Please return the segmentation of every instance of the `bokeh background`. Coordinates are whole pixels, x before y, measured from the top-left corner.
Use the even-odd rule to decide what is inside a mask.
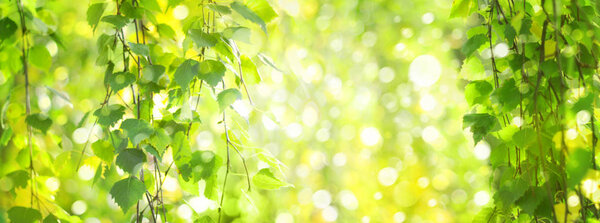
[[[257,64],[263,81],[249,88],[256,109],[251,110],[247,101],[238,102],[235,106],[248,112],[247,133],[249,140],[240,146],[248,159],[251,172],[255,172],[271,160],[265,157],[275,157],[281,161],[279,175],[294,186],[274,191],[258,190],[244,192],[245,179],[239,164],[234,164],[234,182],[229,188],[224,210],[235,222],[469,222],[476,213],[491,201],[488,184],[490,170],[487,164],[490,148],[485,142],[474,146],[467,132],[462,129],[462,114],[467,113],[467,104],[462,94],[464,83],[459,72],[462,61],[460,50],[470,21],[448,18],[452,0],[413,1],[403,0],[269,0],[279,16],[268,24],[269,35],[252,31],[251,44],[240,43],[240,48],[247,52]],[[85,18],[85,9],[90,3],[86,1],[39,1],[31,1],[53,12],[47,23],[63,36],[65,47],[58,46],[54,41],[41,40],[55,60],[49,73],[33,70],[32,78],[35,108],[50,115],[60,127],[47,136],[41,136],[37,146],[48,151],[50,155],[41,159],[54,164],[59,175],[52,177],[40,176],[46,184],[46,192],[68,213],[79,216],[84,222],[122,222],[126,218],[110,198],[108,192],[112,183],[120,177],[116,174],[92,186],[92,180],[98,160],[88,159],[77,173],[72,162],[84,145],[93,122],[79,124],[85,113],[96,109],[106,93],[97,86],[103,80],[104,70],[95,65],[95,38],[110,27],[100,27],[93,33]],[[172,222],[188,222],[205,213],[216,213],[216,203],[204,197],[190,195],[183,189],[190,186],[170,176],[165,183]],[[202,149],[222,150],[224,146],[218,113],[208,110],[200,112],[204,121],[199,134],[193,137],[193,150]],[[166,11],[159,19],[178,29],[192,6],[181,5]],[[18,162],[18,150],[3,150],[1,175],[15,170],[10,165]],[[7,114],[16,120],[23,113],[24,105],[11,102]],[[215,107],[211,92],[205,91],[200,104]],[[73,96],[70,104],[44,86],[50,87]],[[277,69],[259,62],[258,51],[269,57]],[[10,191],[7,176],[0,178],[0,191]],[[9,61],[19,52],[0,54],[0,61]],[[12,2],[3,2],[2,13],[10,13]],[[21,202],[0,198],[3,207]],[[0,76],[0,84],[6,85],[7,74]],[[23,94],[24,88],[14,88],[14,94]],[[24,143],[26,139],[20,137],[15,143]],[[160,1],[163,8],[167,1]]]

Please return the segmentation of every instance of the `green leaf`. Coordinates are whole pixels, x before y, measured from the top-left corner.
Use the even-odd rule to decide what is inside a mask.
[[[87,14],[87,21],[90,26],[95,30],[100,19],[106,7],[106,4],[104,3],[95,3],[97,4],[92,4],[92,5],[88,7]]]
[[[10,37],[16,32],[17,28],[17,24],[9,18],[7,17],[0,19],[0,40],[2,40],[6,39]]]
[[[112,24],[115,28],[116,29],[120,29],[127,25],[129,23],[129,19],[121,15],[109,15],[102,17],[101,21],[106,22]]]
[[[121,119],[125,113],[125,107],[121,105],[117,104],[112,104],[98,109],[94,112],[94,116],[98,117],[98,122],[100,125],[110,127]]]
[[[134,5],[130,2],[124,2],[127,4],[121,4],[120,7],[120,11],[125,17],[133,19],[140,19],[143,17],[144,13],[143,9],[138,7],[134,7]]]
[[[461,50],[465,55],[465,57],[467,57],[471,56],[471,54],[477,50],[484,44],[488,41],[488,38],[483,34],[478,34],[468,39],[466,43],[463,46]]]
[[[15,188],[23,188],[27,187],[29,179],[29,174],[27,171],[23,170],[16,170],[18,171],[14,171],[6,175],[12,180],[12,181]]]
[[[129,139],[134,146],[136,146],[142,141],[150,137],[154,132],[153,128],[148,122],[144,120],[134,119],[128,119],[123,121],[120,127],[124,132],[124,133]]]
[[[234,88],[230,88],[222,91],[217,95],[217,100],[221,111],[223,111],[237,100],[241,98],[241,94],[238,90]]]
[[[127,72],[119,72],[115,73],[112,73],[108,78],[109,84],[112,89],[115,93],[124,88],[132,84],[136,81],[136,77],[133,73]]]
[[[199,75],[198,73],[199,78],[203,80],[211,86],[214,87],[219,83],[221,82],[226,70],[225,66],[220,62],[215,60],[205,60],[200,63],[199,68]]]
[[[113,147],[110,142],[109,142],[105,140],[98,140],[92,144],[92,149],[94,153],[96,156],[110,165],[112,163],[114,155]]]
[[[179,86],[180,84],[181,89],[185,91],[188,88],[189,84],[193,78],[198,72],[199,68],[199,64],[196,60],[189,59],[185,61],[180,65],[179,66],[175,72],[174,77],[175,81]]]
[[[159,155],[159,158],[161,158],[167,146],[171,143],[171,139],[167,132],[164,129],[160,128],[159,130],[158,128],[150,138],[150,142],[149,142],[157,151]]]
[[[72,107],[73,106],[69,96],[66,92],[62,92],[55,89],[51,87],[45,85],[46,89],[50,90],[53,94],[57,96],[66,102]]]
[[[50,118],[45,115],[38,113],[34,114],[32,114],[26,117],[26,123],[32,127],[41,131],[45,134],[47,131],[51,126],[53,122]]]
[[[13,131],[11,127],[7,127],[9,128],[4,129],[0,138],[0,146],[1,144],[2,148],[6,148],[5,147],[8,143],[12,137],[13,133]]]
[[[142,80],[146,82],[152,82],[158,84],[159,84],[159,80],[161,76],[165,73],[166,68],[164,66],[160,65],[146,65],[142,70]]]
[[[45,46],[39,45],[35,45],[29,49],[28,59],[31,63],[33,65],[43,70],[47,70],[51,67],[52,63],[52,58],[49,52]]]
[[[136,149],[125,149],[119,153],[116,159],[116,165],[118,166],[125,171],[131,174],[135,174],[141,169],[142,165],[146,160],[146,156],[142,150]]]
[[[125,214],[128,209],[141,199],[146,190],[145,185],[138,179],[134,177],[130,177],[119,181],[114,184],[110,191],[112,197]]]
[[[154,11],[159,13],[162,12],[160,7],[157,1],[155,0],[139,0],[140,4],[143,8]]]
[[[204,216],[203,216],[194,220],[194,223],[215,223],[215,221],[211,218],[209,218],[211,217],[206,215]]]
[[[467,80],[480,80],[486,78],[485,69],[481,61],[478,57],[469,57],[464,60],[460,72],[460,77]]]
[[[210,34],[206,33],[199,29],[191,29],[188,34],[188,35],[194,42],[199,48],[202,47],[211,47],[215,46],[217,42],[217,38]]]
[[[59,223],[58,219],[53,214],[49,214],[45,219],[44,217],[43,223]]]
[[[497,129],[499,125],[497,118],[488,114],[484,113],[480,113],[476,114],[468,114],[463,116],[463,128],[470,127],[470,130],[473,134],[474,143],[476,144],[480,141],[490,132]]]
[[[246,19],[254,23],[258,24],[265,33],[267,33],[266,26],[266,25],[262,18],[260,17],[253,11],[245,5],[242,4],[238,2],[232,2],[230,6],[232,9],[241,15]]]
[[[159,24],[155,27],[157,27],[157,31],[162,38],[175,39],[176,35],[175,32],[169,25],[165,24]]]
[[[278,189],[282,187],[290,186],[291,185],[274,176],[272,172],[267,168],[263,168],[255,175],[253,176],[252,181],[253,185],[254,185],[259,188],[272,190],[274,189]]]
[[[92,186],[96,184],[101,177],[103,172],[103,166],[102,168],[103,163],[101,162],[100,162],[96,169],[92,182]]]
[[[183,0],[168,0],[167,10],[172,7],[174,7],[180,4]]]
[[[213,4],[208,4],[208,8],[215,12],[223,14],[229,14],[231,13],[231,9],[229,7],[212,3]]]
[[[465,88],[465,97],[469,105],[472,106],[478,104],[485,104],[485,102],[489,100],[489,96],[491,93],[493,89],[492,85],[486,81],[481,80],[483,81],[473,81],[468,84]]]
[[[15,206],[8,210],[9,220],[10,218],[11,222],[18,223],[31,223],[42,220],[42,217],[39,211],[35,209],[17,206]]]
[[[243,76],[244,74],[244,80],[246,84],[257,84],[261,82],[261,77],[257,68],[253,61],[248,57],[244,55],[243,54],[240,58],[242,66]]]
[[[499,102],[503,105],[502,110],[506,112],[509,112],[516,108],[519,104],[521,100],[521,97],[520,92],[517,87],[515,83],[515,80],[511,78],[503,83],[495,92],[494,94],[498,97]]]
[[[533,143],[536,136],[536,132],[531,128],[524,128],[517,131],[512,137],[513,142],[514,140],[515,145],[521,148],[525,148],[531,144],[532,143]]]
[[[265,23],[268,23],[278,16],[278,15],[273,9],[267,0],[253,0],[249,1],[245,1],[245,4],[246,2],[248,8],[255,12]]]
[[[229,27],[224,30],[223,31],[223,36],[228,39],[238,40],[243,42],[250,43],[250,39],[251,31],[249,28],[243,27]]]
[[[451,9],[450,14],[450,18],[460,17],[464,18],[470,15],[477,10],[478,5],[477,4],[477,0],[454,0]]]
[[[575,149],[575,151],[570,154],[567,160],[566,168],[567,176],[567,182],[569,189],[573,189],[577,185],[578,185],[587,173],[591,166],[592,162],[592,154],[590,150],[584,149],[578,148],[580,149]]]
[[[129,42],[130,50],[134,53],[138,55],[147,56],[149,56],[150,53],[149,48],[148,46],[144,44],[140,44],[134,43]]]

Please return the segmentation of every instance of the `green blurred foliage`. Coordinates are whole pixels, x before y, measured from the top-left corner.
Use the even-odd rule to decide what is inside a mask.
[[[155,78],[144,79],[153,86],[199,89],[186,74],[200,68],[200,79],[207,83],[200,92],[198,109],[191,115],[165,102],[182,95],[159,92],[154,100],[163,104],[162,116],[194,122],[189,140],[182,134],[170,135],[156,127],[146,141],[145,153],[159,156],[158,164],[163,172],[176,157],[174,166],[163,184],[165,205],[170,222],[216,219],[225,171],[226,143],[221,111],[233,104],[234,112],[228,112],[229,137],[246,158],[249,177],[235,151],[231,153],[232,167],[223,204],[223,222],[469,222],[482,206],[492,202],[489,183],[490,167],[486,165],[491,151],[488,144],[480,143],[474,149],[467,130],[463,131],[462,115],[468,113],[468,103],[486,103],[484,93],[465,101],[462,90],[468,85],[459,73],[465,51],[461,49],[468,36],[464,34],[464,26],[476,24],[476,20],[450,19],[452,2],[448,0],[423,1],[363,0],[303,0],[241,1],[260,16],[259,20],[242,5],[227,7],[232,1],[220,1],[203,9],[223,14],[218,27],[226,38],[233,39],[242,53],[239,67],[206,61],[183,68],[179,65],[196,54],[201,46],[210,47],[223,61],[236,61],[236,52],[193,26],[202,13],[196,1],[139,1],[156,18],[148,18],[148,48],[132,45],[133,53],[154,58],[163,68],[145,66],[143,75],[167,72],[171,79],[166,84]],[[33,30],[28,41],[36,55],[31,54],[30,87],[33,116],[26,123],[24,78],[21,71],[19,29],[7,37],[0,35],[0,101],[2,107],[0,150],[0,222],[14,213],[31,211],[27,209],[10,209],[15,206],[30,207],[27,137],[27,123],[35,128],[33,148],[36,188],[42,199],[33,208],[40,211],[42,219],[51,216],[76,222],[123,222],[134,220],[134,207],[124,214],[109,194],[115,183],[128,180],[126,170],[136,168],[120,162],[121,151],[126,151],[128,133],[117,131],[121,118],[134,118],[129,87],[115,81],[123,63],[106,65],[114,57],[108,47],[115,28],[125,27],[127,41],[135,44],[135,29],[122,17],[106,16],[115,12],[113,1],[23,1],[35,18],[28,25]],[[0,18],[9,17],[18,28],[19,22],[14,0],[0,2]],[[110,98],[108,107],[100,108],[106,95],[104,85],[121,89],[121,95]],[[469,75],[485,75],[482,62],[473,60],[463,65],[470,69]],[[157,181],[150,168],[153,163],[148,160],[144,172],[146,187],[153,194],[152,183]],[[240,86],[237,90],[225,91],[216,80],[226,76],[228,87]],[[247,89],[234,76],[242,69]],[[13,30],[11,22],[2,20],[0,26]],[[90,135],[90,142],[82,159],[80,155]],[[49,128],[42,117],[53,120]],[[117,142],[105,141],[106,137],[114,137]],[[132,205],[126,197],[120,203]],[[103,128],[94,124],[95,117]],[[187,182],[188,177],[200,183]],[[160,150],[169,144],[172,149]],[[212,168],[200,171],[199,166]],[[265,5],[270,2],[274,11]]]

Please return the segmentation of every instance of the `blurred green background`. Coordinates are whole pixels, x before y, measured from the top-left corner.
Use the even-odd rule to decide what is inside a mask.
[[[479,209],[490,202],[488,182],[490,171],[486,163],[491,149],[484,142],[474,146],[467,132],[462,129],[462,114],[466,113],[467,105],[462,93],[463,83],[458,72],[461,62],[460,51],[469,21],[448,19],[452,0],[414,1],[378,0],[269,0],[279,16],[269,23],[269,35],[253,31],[251,38],[252,44],[240,43],[240,48],[253,55],[261,51],[271,58],[278,70],[259,62],[258,57],[253,57],[263,79],[262,83],[249,87],[257,110],[249,111],[248,143],[241,146],[249,161],[251,173],[267,165],[260,154],[271,154],[281,161],[281,176],[295,186],[274,191],[255,190],[245,195],[239,190],[245,186],[244,175],[235,176],[224,206],[224,212],[238,222],[469,222]],[[49,73],[32,70],[34,107],[53,117],[59,127],[39,141],[37,146],[48,151],[50,157],[43,157],[39,161],[54,163],[61,175],[41,178],[46,184],[46,191],[58,205],[71,214],[80,216],[84,222],[122,222],[126,218],[110,198],[107,192],[117,176],[93,186],[91,182],[98,160],[88,159],[79,171],[75,173],[73,161],[86,140],[81,138],[93,127],[90,121],[78,126],[85,113],[96,109],[106,92],[97,84],[102,82],[104,70],[95,65],[96,52],[95,41],[101,32],[109,32],[109,27],[100,27],[93,33],[85,18],[89,1],[74,1],[30,0],[31,5],[41,5],[52,13],[46,22],[60,34],[65,46],[60,46],[49,40],[36,40],[38,44],[45,44],[54,61]],[[178,179],[169,177],[164,185],[173,222],[186,222],[205,212],[215,212],[218,204],[205,198],[187,194]],[[194,149],[223,149],[222,128],[218,123],[218,113],[202,112],[204,123],[199,134],[193,137]],[[174,27],[181,27],[180,20],[187,16],[189,8],[182,5],[168,10],[162,19]],[[19,161],[18,150],[2,150],[1,176],[16,169],[11,164]],[[12,103],[8,108],[8,119],[23,121],[24,104]],[[8,65],[19,55],[17,51],[2,51],[0,61]],[[72,96],[71,105],[44,87],[48,86]],[[14,2],[3,0],[0,14],[14,13]],[[214,106],[210,92],[204,90],[201,105]],[[21,202],[0,197],[1,208]],[[4,184],[7,180],[4,176],[0,181],[0,190],[5,192],[13,188]],[[0,84],[7,86],[8,74],[0,73]],[[14,95],[23,95],[24,87],[11,89]],[[250,107],[246,100],[235,105],[241,109]],[[12,143],[24,145],[25,139],[21,138]],[[12,101],[19,102],[23,98],[13,97]],[[240,172],[240,164],[235,164],[234,169]],[[23,83],[18,76],[15,81]]]

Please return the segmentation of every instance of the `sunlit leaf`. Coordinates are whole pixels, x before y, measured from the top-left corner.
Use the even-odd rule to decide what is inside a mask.
[[[52,63],[52,58],[49,52],[45,46],[39,45],[35,45],[29,49],[28,59],[31,63],[33,65],[43,70],[47,70],[51,67]]]
[[[213,87],[214,87],[220,83],[225,73],[226,69],[224,65],[221,62],[213,60],[205,60],[200,63],[199,67],[199,71],[198,75],[200,79],[204,80],[207,83]]]
[[[206,33],[199,29],[191,29],[188,34],[191,39],[193,40],[197,47],[210,47],[214,46],[217,42],[217,38],[216,38],[210,34]]]
[[[471,81],[465,88],[465,97],[470,106],[472,106],[478,104],[483,104],[487,101],[489,100],[489,96],[491,93],[493,89],[492,85],[488,82],[486,81]]]
[[[252,181],[253,185],[259,188],[272,190],[274,189],[278,189],[282,187],[290,186],[291,185],[274,176],[272,172],[267,168],[265,168],[260,170],[257,174],[253,176]]]
[[[127,210],[143,197],[146,189],[143,183],[138,179],[134,177],[130,177],[125,179],[124,179],[117,182],[113,185],[110,191],[111,196],[125,214]]]
[[[254,23],[258,24],[265,33],[267,33],[265,21],[253,11],[246,6],[238,2],[232,2],[230,6],[232,9],[241,15],[246,19]]]
[[[237,100],[241,99],[241,94],[238,90],[234,88],[224,90],[217,95],[217,100],[221,111],[223,111]]]
[[[87,21],[90,26],[95,30],[100,19],[106,7],[106,4],[104,3],[95,3],[88,7],[87,14]]]
[[[199,65],[198,61],[190,59],[187,60],[185,60],[182,64],[181,63],[175,72],[174,76],[175,78],[175,82],[180,86],[182,90],[186,90],[188,88],[189,84],[193,78],[193,77],[197,75],[199,70]]]

